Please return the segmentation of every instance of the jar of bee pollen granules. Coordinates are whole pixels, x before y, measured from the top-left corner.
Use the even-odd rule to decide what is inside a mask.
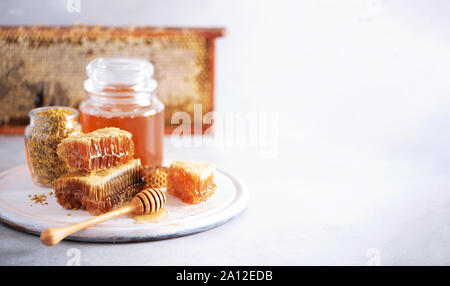
[[[80,105],[80,122],[83,132],[90,132],[97,129],[107,127],[116,127],[132,133],[136,159],[140,158],[143,165],[147,167],[160,166],[163,160],[164,106],[155,93],[157,83],[152,77],[154,69],[152,64],[145,59],[131,58],[97,58],[87,65],[87,74],[89,78],[85,81],[84,85],[88,98]]]

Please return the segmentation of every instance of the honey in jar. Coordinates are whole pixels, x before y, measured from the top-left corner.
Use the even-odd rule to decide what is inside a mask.
[[[99,58],[92,61],[87,67],[87,74],[89,78],[85,81],[84,85],[88,98],[80,105],[80,122],[83,132],[90,132],[100,128],[109,127],[115,127],[131,132],[135,149],[135,157],[140,158],[143,165],[147,167],[158,166],[162,164],[163,156],[164,113],[164,104],[157,98],[155,90],[158,83],[152,77],[154,69],[152,64],[148,60],[133,58]]]

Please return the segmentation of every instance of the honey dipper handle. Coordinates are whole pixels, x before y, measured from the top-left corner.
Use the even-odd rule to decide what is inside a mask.
[[[42,243],[48,246],[53,246],[57,244],[66,237],[74,233],[84,229],[115,217],[132,212],[134,209],[136,207],[131,204],[126,206],[110,212],[100,215],[84,221],[67,226],[62,227],[48,228],[43,231],[40,236]]]

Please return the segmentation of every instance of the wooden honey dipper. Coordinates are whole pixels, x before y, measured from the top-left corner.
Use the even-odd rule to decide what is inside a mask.
[[[109,212],[84,221],[67,226],[52,228],[48,228],[43,231],[40,236],[42,243],[48,246],[53,246],[57,244],[66,237],[74,233],[112,218],[126,214],[134,214],[138,215],[154,213],[163,209],[166,203],[166,197],[163,191],[157,188],[147,188],[136,195],[127,206]]]

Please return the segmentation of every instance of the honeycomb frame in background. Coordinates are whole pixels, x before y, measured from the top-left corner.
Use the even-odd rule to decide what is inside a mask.
[[[25,127],[28,123],[28,112],[33,108],[52,105],[63,105],[77,108],[86,96],[82,83],[86,80],[85,67],[93,58],[113,56],[129,56],[146,58],[155,65],[155,78],[158,82],[157,95],[165,105],[165,133],[168,134],[179,125],[171,125],[172,114],[181,111],[187,112],[191,118],[191,132],[194,132],[194,104],[202,104],[202,115],[214,110],[214,85],[215,39],[224,35],[224,28],[160,28],[147,26],[141,27],[110,27],[77,25],[69,27],[19,26],[0,26],[0,133],[23,133]],[[199,122],[204,132],[208,127]]]

